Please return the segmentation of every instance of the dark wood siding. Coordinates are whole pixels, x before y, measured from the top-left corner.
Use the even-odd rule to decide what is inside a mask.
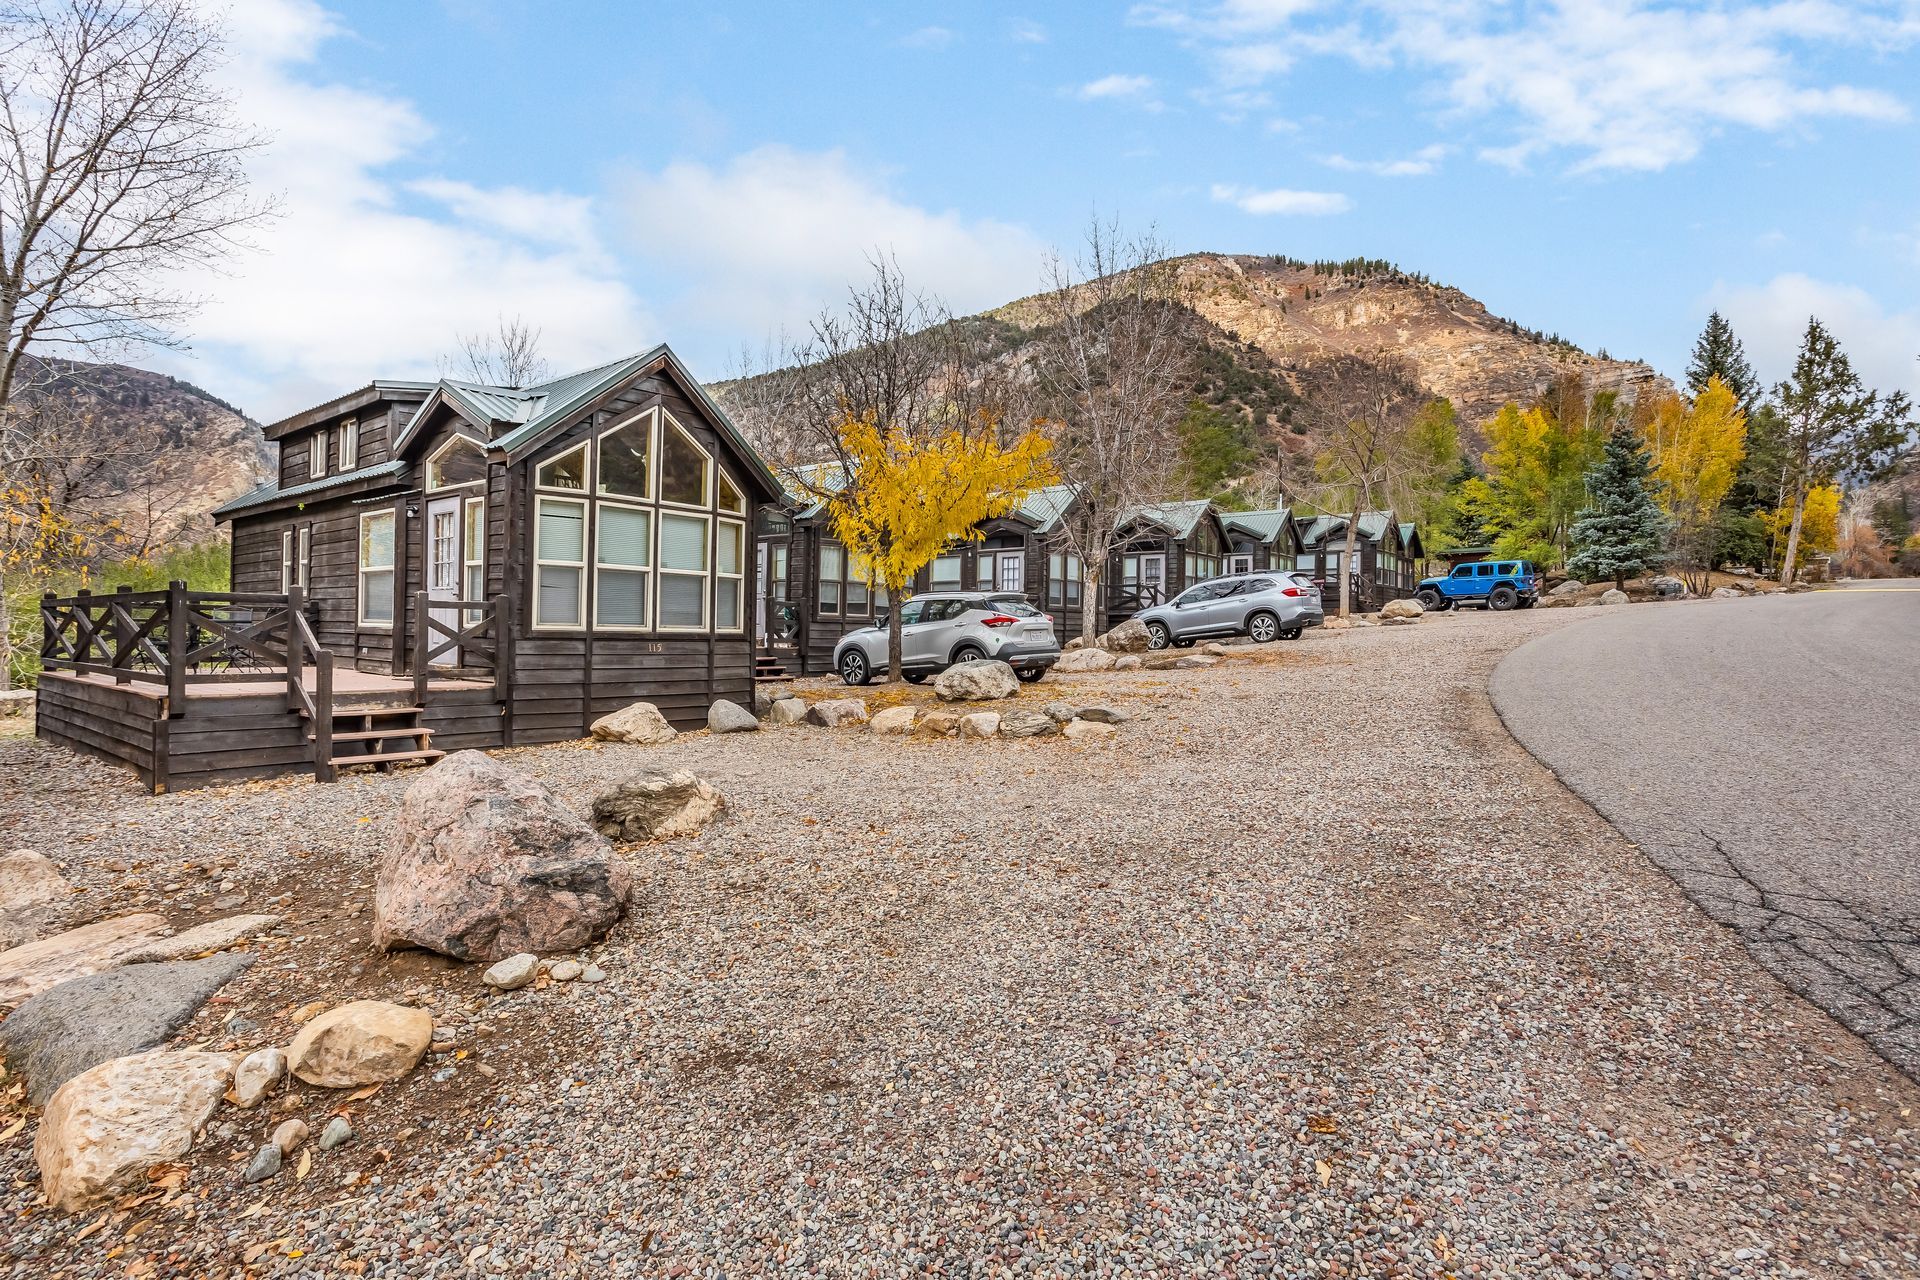
[[[86,680],[57,672],[42,672],[36,694],[36,733],[40,738],[132,768],[146,787],[157,788],[165,786],[165,700],[153,693]]]

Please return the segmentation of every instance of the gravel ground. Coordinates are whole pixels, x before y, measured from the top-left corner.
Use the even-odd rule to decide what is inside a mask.
[[[0,1275],[739,1276],[770,1274],[1457,1276],[1908,1276],[1920,1273],[1920,1092],[1849,1033],[1777,984],[1630,845],[1511,742],[1485,699],[1488,672],[1518,642],[1593,616],[1560,611],[1431,619],[1417,626],[1318,634],[1204,671],[1052,678],[1022,700],[1112,698],[1141,713],[1117,738],[1083,744],[920,741],[803,728],[645,748],[565,746],[508,753],[576,805],[638,760],[687,763],[728,793],[734,810],[699,838],[631,851],[645,886],[641,907],[594,955],[609,980],[485,998],[473,970],[426,958],[368,956],[363,886],[405,776],[140,798],[113,772],[25,743],[0,743],[0,836],[66,859],[90,909],[150,903],[198,919],[228,877],[249,892],[248,911],[286,894],[287,935],[227,996],[272,1041],[294,1001],[409,993],[458,1026],[463,1047],[352,1109],[360,1137],[316,1158],[310,1178],[241,1187],[235,1167],[276,1118],[223,1112],[180,1189],[116,1213],[63,1218],[36,1209],[27,1131],[0,1146],[8,1196]],[[310,1090],[287,1099],[312,1124],[340,1101]],[[245,1044],[231,1024],[199,1026],[200,1038]]]

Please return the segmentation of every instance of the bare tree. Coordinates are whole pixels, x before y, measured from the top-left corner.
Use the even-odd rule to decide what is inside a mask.
[[[1449,407],[1422,394],[1413,364],[1382,349],[1367,357],[1341,357],[1320,373],[1319,385],[1304,406],[1304,420],[1324,443],[1315,463],[1321,487],[1319,506],[1347,509],[1340,616],[1351,615],[1360,519],[1366,512],[1406,505],[1422,490],[1434,484],[1458,463],[1458,442],[1451,412],[1422,412],[1432,407],[1443,410]]]
[[[231,98],[214,80],[223,52],[220,31],[191,0],[15,0],[0,9],[0,320],[6,343],[0,354],[0,413],[9,406],[25,352],[63,345],[89,351],[135,343],[174,343],[176,326],[194,310],[198,301],[165,288],[165,276],[181,268],[217,266],[236,248],[241,230],[269,213],[268,205],[248,198],[244,161],[264,140],[236,123]]]
[[[1046,266],[1047,290],[1038,302],[1043,333],[1031,361],[1034,390],[1054,435],[1056,463],[1066,482],[1077,489],[1077,501],[1062,526],[1064,542],[1081,559],[1084,639],[1093,640],[1104,608],[1101,597],[1117,525],[1130,510],[1168,497],[1180,458],[1177,428],[1191,390],[1194,370],[1190,312],[1178,302],[1176,272],[1163,242],[1151,231],[1128,239],[1117,224],[1092,221],[1081,258],[1069,265],[1056,254]]]
[[[487,386],[525,388],[547,380],[550,375],[550,365],[540,353],[541,331],[517,316],[510,319],[503,316],[497,319],[495,331],[456,334],[459,349],[456,356],[441,360],[442,375],[450,374]]]

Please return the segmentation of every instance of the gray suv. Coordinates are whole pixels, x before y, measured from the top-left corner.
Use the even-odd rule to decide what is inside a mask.
[[[958,662],[984,658],[1006,661],[1023,682],[1038,681],[1062,655],[1050,615],[1041,612],[1020,595],[984,592],[944,591],[916,595],[901,606],[903,678],[916,684]],[[840,640],[833,654],[833,668],[847,685],[863,685],[888,668],[888,631],[884,615],[873,625],[849,633]]]
[[[1307,574],[1291,570],[1273,570],[1215,578],[1192,586],[1171,601],[1133,615],[1148,627],[1152,649],[1192,645],[1198,640],[1245,634],[1257,643],[1299,638],[1306,628],[1324,624],[1321,595]]]

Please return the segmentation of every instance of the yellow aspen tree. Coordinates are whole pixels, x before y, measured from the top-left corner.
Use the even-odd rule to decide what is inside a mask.
[[[848,415],[839,426],[839,450],[856,482],[845,485],[825,498],[832,532],[847,550],[850,565],[867,574],[869,587],[884,587],[893,606],[889,612],[889,679],[897,679],[901,668],[901,632],[898,605],[910,592],[920,570],[953,543],[979,539],[978,523],[1015,511],[1031,491],[1057,481],[1050,441],[1036,429],[1003,443],[993,423],[969,432],[958,425],[935,434],[883,429],[872,414]]]
[[[1704,589],[1706,551],[1715,514],[1734,482],[1746,450],[1746,418],[1732,389],[1717,376],[1710,376],[1707,386],[1691,404],[1678,395],[1663,398],[1643,428],[1657,497],[1670,520],[1672,549],[1695,591]]]

